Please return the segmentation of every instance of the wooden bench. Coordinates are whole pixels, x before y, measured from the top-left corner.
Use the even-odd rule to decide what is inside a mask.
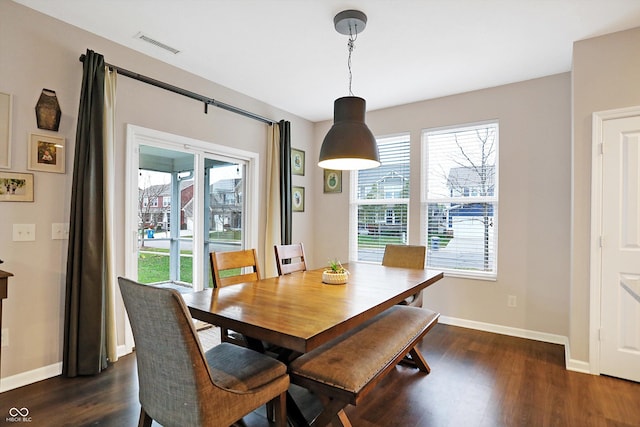
[[[299,357],[289,365],[290,382],[305,387],[321,398],[324,410],[309,425],[324,426],[332,422],[336,425],[351,426],[344,409],[348,404],[357,405],[405,355],[410,354],[419,369],[428,374],[430,369],[416,345],[437,322],[440,315],[427,309],[407,306],[394,306],[344,336],[323,345],[314,350]]]

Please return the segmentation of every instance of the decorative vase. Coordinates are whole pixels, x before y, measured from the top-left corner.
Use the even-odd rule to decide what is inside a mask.
[[[35,108],[38,128],[47,130],[58,131],[60,122],[61,112],[55,91],[44,88],[42,91],[36,106]]]
[[[324,270],[322,276],[322,282],[328,284],[335,284],[333,285],[343,284],[347,283],[348,276],[348,272],[342,272],[340,273],[329,270]]]

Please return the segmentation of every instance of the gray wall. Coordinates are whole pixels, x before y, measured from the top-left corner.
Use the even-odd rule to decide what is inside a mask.
[[[76,124],[82,73],[79,57],[88,48],[104,55],[107,62],[165,81],[276,120],[284,119],[292,122],[292,145],[309,153],[313,151],[313,124],[293,115],[88,33],[9,1],[1,0],[0,5],[0,92],[13,94],[12,172],[27,172],[27,135],[30,131],[66,137],[67,144],[67,173],[59,174],[34,171],[35,203],[0,203],[0,258],[5,261],[1,268],[13,273],[9,286],[9,296],[3,306],[3,328],[9,328],[10,346],[2,349],[2,378],[17,375],[55,375],[62,358],[67,240],[51,240],[51,223],[68,223]],[[123,172],[125,164],[125,128],[128,123],[260,153],[260,174],[265,175],[267,125],[212,106],[205,116],[202,103],[120,76],[118,80],[116,124],[117,151],[115,160]],[[57,133],[39,130],[36,125],[34,108],[42,88],[55,89],[62,109],[61,127]],[[117,274],[124,274],[124,172],[117,179],[116,223]],[[313,194],[308,193],[307,212],[294,216],[293,238],[313,244],[312,216]],[[12,227],[14,223],[36,224],[36,240],[32,242],[12,242]],[[259,207],[259,252],[263,252],[265,221],[265,180],[261,179]],[[307,162],[307,175],[294,177],[294,184],[310,188],[315,170]],[[124,315],[121,305],[118,310],[119,344],[123,344]]]
[[[426,291],[426,304],[446,316],[569,337],[573,359],[588,361],[589,240],[591,112],[640,104],[640,58],[636,52],[640,42],[640,28],[575,43],[573,72],[368,113],[367,122],[374,133],[380,136],[410,131],[412,148],[410,243],[420,243],[420,207],[421,129],[498,119],[500,123],[500,196],[499,273],[496,282],[447,278]],[[59,135],[67,139],[67,173],[61,174],[35,172],[35,203],[0,203],[0,257],[6,261],[1,267],[14,273],[9,286],[9,299],[4,302],[3,327],[9,329],[10,345],[2,349],[2,378],[55,376],[62,358],[66,241],[50,239],[51,223],[68,222],[75,131],[82,67],[77,58],[89,48],[105,55],[107,61],[272,118],[292,121],[292,146],[306,151],[306,176],[293,176],[293,184],[306,187],[305,213],[294,213],[294,240],[305,242],[311,267],[320,267],[330,258],[348,259],[349,174],[345,172],[342,194],[322,194],[322,172],[315,166],[320,144],[331,122],[313,123],[150,58],[9,1],[0,1],[0,91],[13,94],[12,172],[27,172],[26,134],[38,131],[33,110],[42,87],[57,91],[63,114]],[[117,161],[125,167],[125,125],[129,123],[225,145],[231,145],[260,154],[260,173],[265,171],[267,127],[262,124],[213,107],[205,116],[202,104],[120,76],[117,97]],[[11,242],[13,223],[36,223],[36,242]],[[260,190],[260,246],[262,251],[264,223],[264,188]],[[121,236],[124,228],[123,201],[118,199],[116,225]],[[123,241],[118,241],[117,273],[124,271]],[[507,308],[507,295],[517,295],[519,307]],[[124,195],[124,180],[119,177],[116,191]],[[119,330],[123,331],[123,310],[118,308]]]
[[[595,112],[640,105],[640,27],[595,38],[579,41],[574,44],[573,63],[573,115],[572,178],[573,218],[571,248],[573,255],[572,261],[570,342],[573,358],[588,361],[589,331],[590,249],[591,241],[591,218],[592,114]]]
[[[499,224],[498,276],[496,281],[446,278],[425,291],[425,305],[451,317],[564,336],[569,334],[569,259],[571,139],[570,112],[570,73],[558,75],[437,99],[420,102],[368,113],[367,122],[375,136],[411,132],[411,191],[409,243],[420,245],[420,214],[421,130],[425,129],[497,119],[500,127],[499,154]],[[349,197],[347,190],[340,194],[318,194],[317,222],[320,228],[335,230],[330,233],[316,234],[316,252],[320,260],[338,256],[345,260],[348,255],[347,238]],[[320,140],[331,124],[327,121],[316,127],[316,140]],[[507,308],[507,295],[515,295],[519,304],[516,308]],[[349,189],[349,174],[344,174],[343,189]]]

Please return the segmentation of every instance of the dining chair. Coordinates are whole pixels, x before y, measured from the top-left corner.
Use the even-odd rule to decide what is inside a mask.
[[[259,280],[261,277],[261,272],[258,261],[257,254],[255,249],[244,250],[225,252],[217,252],[215,251],[210,253],[210,262],[213,279],[213,287],[217,288],[239,283]]]
[[[408,245],[397,245],[389,244],[386,245],[382,261],[382,265],[386,266],[407,268],[424,269],[425,265],[426,246]],[[422,307],[423,300],[422,295],[422,290],[420,292],[411,296],[402,302],[401,304],[419,307]]]
[[[210,263],[213,280],[213,287],[218,288],[240,283],[256,281],[261,278],[261,272],[257,257],[257,253],[255,249],[247,249],[238,251],[220,252],[215,251],[210,253]],[[221,328],[221,341],[243,346],[248,346],[260,350],[262,344],[257,341],[253,342],[248,338],[226,328]]]
[[[307,270],[304,248],[303,243],[294,243],[296,244],[278,245],[274,245],[274,248],[278,275],[288,274],[294,272]]]
[[[141,284],[119,276],[118,281],[125,307],[129,317],[134,337],[139,386],[139,400],[141,404],[139,426],[149,427],[154,420],[165,427],[176,426],[230,426],[264,404],[272,404],[276,423],[279,427],[286,427],[286,393],[290,383],[286,365],[272,358],[249,349],[226,343],[222,343],[204,352],[187,308],[179,292],[173,289]]]

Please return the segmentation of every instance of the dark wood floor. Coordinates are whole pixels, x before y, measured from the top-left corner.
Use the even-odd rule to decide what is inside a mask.
[[[386,377],[362,405],[348,408],[347,413],[355,427],[382,426],[449,426],[453,427],[570,426],[582,427],[619,426],[640,426],[640,384],[602,376],[594,376],[566,371],[562,346],[437,324],[420,346],[432,368],[431,374],[425,375],[410,367],[399,366]],[[122,358],[99,376],[69,379],[58,377],[0,394],[0,423],[7,425],[26,425],[6,421],[10,408],[29,408],[30,426],[136,426],[139,412],[134,354]],[[260,412],[244,418],[248,427],[269,426]]]

